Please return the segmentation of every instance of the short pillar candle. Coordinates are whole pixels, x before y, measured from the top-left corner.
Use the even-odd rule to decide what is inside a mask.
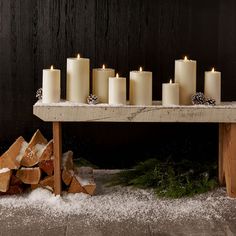
[[[176,60],[175,63],[175,83],[179,83],[180,103],[182,105],[188,105],[192,104],[191,98],[196,92],[196,61],[187,59],[187,57],[183,58],[185,59]]]
[[[86,100],[89,94],[89,78],[90,64],[90,60],[87,58],[81,58],[79,54],[76,58],[68,58],[67,61],[67,80],[66,97],[68,101],[76,102],[81,103],[86,103]]]
[[[112,105],[126,105],[126,78],[124,77],[119,77],[118,73],[117,75],[116,73],[116,77],[110,77],[109,80],[109,104]]]
[[[115,70],[110,68],[105,68],[105,65],[103,65],[102,68],[97,68],[93,69],[93,79],[92,86],[93,94],[95,94],[98,98],[100,103],[108,103],[108,89],[109,77],[114,77],[115,75]]]
[[[60,102],[61,87],[60,86],[60,70],[52,68],[54,67],[52,65],[50,69],[44,69],[43,72],[42,92],[42,102],[45,103],[55,103]]]
[[[216,104],[220,104],[221,100],[221,72],[217,71],[216,72],[214,68],[210,71],[206,71],[205,74],[204,91],[205,96],[208,97],[215,99],[216,103]]]
[[[172,80],[170,80],[170,83],[163,83],[162,86],[162,105],[164,106],[179,105],[179,84],[177,83],[172,83]]]
[[[130,104],[133,105],[152,105],[152,72],[148,71],[144,71],[143,72],[142,67],[140,67],[139,71],[131,71],[130,74]]]

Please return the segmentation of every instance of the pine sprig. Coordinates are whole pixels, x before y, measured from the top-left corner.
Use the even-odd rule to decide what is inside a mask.
[[[196,194],[205,192],[213,189],[217,186],[216,171],[216,165],[207,163],[200,163],[187,160],[183,160],[179,162],[174,162],[170,157],[166,160],[150,159],[144,162],[141,162],[137,165],[131,170],[123,171],[114,176],[109,185],[117,185],[132,186],[140,188],[153,188],[158,196],[164,197],[177,198],[187,196],[192,196]]]

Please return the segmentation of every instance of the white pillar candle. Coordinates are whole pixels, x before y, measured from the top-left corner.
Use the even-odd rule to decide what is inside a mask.
[[[220,104],[221,100],[221,72],[213,70],[215,69],[213,67],[212,71],[206,71],[205,74],[205,78],[204,93],[206,97],[209,97],[215,99],[216,103],[216,104]]]
[[[172,83],[172,80],[170,80],[170,83],[163,83],[162,86],[162,105],[165,106],[175,105],[179,105],[179,84],[177,83]]]
[[[93,84],[92,82],[93,90],[93,94],[95,94],[98,98],[100,103],[108,103],[108,89],[109,77],[114,77],[115,75],[115,70],[110,68],[105,68],[105,66],[104,64],[102,68],[99,68],[93,69]]]
[[[42,92],[42,102],[45,103],[55,103],[60,102],[60,95],[61,91],[60,82],[60,70],[52,68],[54,67],[52,65],[50,69],[44,69],[43,72]]]
[[[193,96],[196,92],[196,61],[192,60],[188,60],[186,56],[183,61],[182,59],[175,61],[175,82],[178,83],[179,83],[180,88],[180,104],[183,105],[187,105],[192,104],[191,100],[192,94]]]
[[[86,100],[89,95],[89,80],[90,60],[87,58],[81,58],[79,54],[76,58],[68,58],[67,61],[67,85],[66,96],[68,101],[76,102],[81,103],[86,103]]]
[[[122,77],[119,77],[118,73],[117,75],[116,73],[116,77],[110,77],[109,80],[109,104],[112,105],[125,105],[126,103],[126,78]]]
[[[152,72],[146,71],[142,71],[142,67],[141,66],[139,71],[131,71],[130,74],[130,104],[133,105],[152,105]]]

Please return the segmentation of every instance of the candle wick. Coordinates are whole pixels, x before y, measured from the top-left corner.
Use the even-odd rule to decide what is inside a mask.
[[[52,64],[50,68],[52,71],[54,69]]]
[[[117,72],[116,77],[117,78],[119,78],[119,74]]]
[[[77,54],[77,59],[80,59],[80,54]]]
[[[142,71],[142,67],[140,67],[139,69],[140,73]]]
[[[105,65],[103,63],[102,68],[103,69],[105,69]]]

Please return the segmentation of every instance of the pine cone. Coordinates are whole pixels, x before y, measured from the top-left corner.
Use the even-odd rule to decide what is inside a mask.
[[[36,92],[36,98],[39,100],[43,99],[42,98],[42,88],[39,88]]]
[[[217,104],[216,103],[215,99],[211,98],[206,98],[205,105],[209,105],[213,106]]]
[[[201,92],[200,92],[196,93],[196,94],[192,96],[192,104],[195,105],[204,105],[206,101],[206,99],[203,93]]]
[[[99,101],[97,96],[92,94],[90,94],[87,98],[87,103],[91,105],[95,105],[98,104]]]

